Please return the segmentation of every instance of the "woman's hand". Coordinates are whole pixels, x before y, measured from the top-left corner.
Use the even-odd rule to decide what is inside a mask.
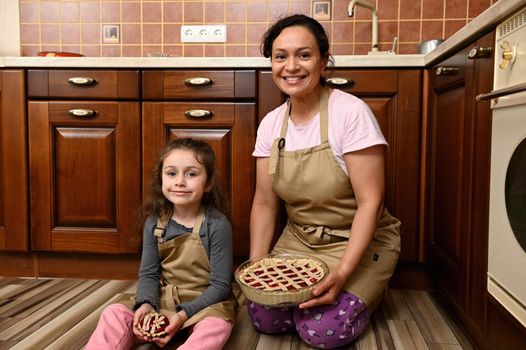
[[[136,310],[134,314],[133,327],[133,332],[136,337],[143,342],[148,342],[151,340],[141,332],[138,327],[139,323],[145,315],[151,312],[155,312],[155,310],[153,306],[147,303],[144,303]]]
[[[346,275],[341,269],[337,269],[334,271],[329,273],[329,275],[313,290],[314,298],[311,299],[299,305],[299,308],[302,309],[310,308],[316,306],[334,303],[336,300],[347,279]]]
[[[165,328],[166,335],[162,337],[158,337],[151,339],[156,345],[160,347],[164,347],[181,328],[184,323],[188,318],[184,310],[177,312],[164,312],[165,316],[169,317],[170,324]]]

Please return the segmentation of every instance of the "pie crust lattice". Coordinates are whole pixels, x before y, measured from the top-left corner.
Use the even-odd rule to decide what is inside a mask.
[[[279,307],[292,306],[300,304],[313,297],[312,290],[325,278],[329,271],[329,268],[325,262],[310,256],[289,254],[271,254],[260,259],[247,261],[239,266],[236,270],[235,277],[242,291],[247,299],[252,301],[261,305]]]
[[[169,318],[165,315],[154,312],[150,312],[145,315],[141,320],[138,325],[139,330],[147,337],[150,338],[162,337],[166,335],[165,329],[169,324]]]
[[[322,264],[311,258],[296,258],[266,257],[248,266],[241,271],[239,275],[239,280],[246,285],[252,288],[268,292],[293,292],[313,286],[321,280],[325,275],[326,271]]]

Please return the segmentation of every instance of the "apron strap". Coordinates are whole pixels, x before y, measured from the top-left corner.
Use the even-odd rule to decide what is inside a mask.
[[[272,145],[268,175],[275,175],[278,167],[280,152],[285,146],[285,140],[291,108],[291,102],[289,100],[285,115],[284,115],[279,138],[275,139]],[[328,143],[328,88],[322,87],[320,94],[320,144]]]
[[[285,115],[282,124],[280,135],[280,137],[274,140],[271,148],[271,152],[269,168],[268,175],[275,175],[278,165],[280,153],[283,148],[284,150],[286,133],[288,125],[288,119],[290,115],[291,104],[289,100]]]
[[[173,208],[167,215],[165,214],[159,216],[156,226],[154,229],[154,235],[156,238],[158,243],[163,243],[163,238],[165,234],[168,223],[173,213]],[[195,221],[194,226],[191,233],[197,233],[199,236],[200,227],[204,221],[205,213],[205,207],[201,206],[197,212]]]
[[[286,225],[291,228],[292,232],[302,241],[308,246],[313,247],[330,243],[334,243],[348,241],[350,232],[350,228],[345,228],[333,229],[324,226],[308,225],[301,225],[296,223],[289,219]]]
[[[196,217],[192,233],[199,235],[200,229],[205,219],[205,207],[203,206],[201,206],[198,211],[196,215]]]
[[[328,89],[324,87],[321,89],[320,98],[320,144],[324,144],[324,143],[328,142]]]
[[[173,213],[173,209],[168,212],[168,214],[161,214],[158,219],[157,222],[156,226],[154,229],[154,235],[156,238],[158,243],[162,243],[163,242],[163,238],[169,221]]]

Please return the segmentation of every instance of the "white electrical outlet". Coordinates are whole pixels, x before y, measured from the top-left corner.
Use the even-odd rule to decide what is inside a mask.
[[[224,24],[220,25],[181,25],[181,42],[226,42],[227,38],[227,26]]]

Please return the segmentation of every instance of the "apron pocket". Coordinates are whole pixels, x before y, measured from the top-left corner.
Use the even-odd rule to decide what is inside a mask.
[[[176,305],[180,303],[180,300],[179,295],[177,290],[177,286],[169,284],[166,285],[161,287],[160,307],[161,309],[165,309],[170,311],[174,311],[176,306]]]

